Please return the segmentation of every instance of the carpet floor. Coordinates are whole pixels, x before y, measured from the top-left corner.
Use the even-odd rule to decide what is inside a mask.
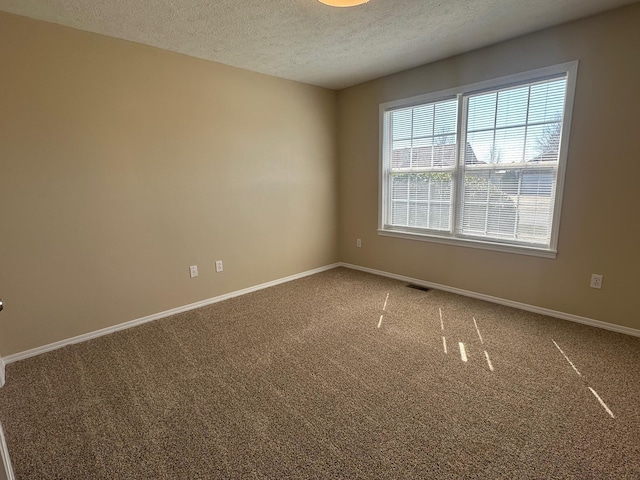
[[[234,478],[307,479],[318,478],[371,479],[640,479],[640,339],[438,291],[412,289],[402,282],[339,268],[7,365],[7,383],[0,391],[0,413],[17,479],[201,479]]]

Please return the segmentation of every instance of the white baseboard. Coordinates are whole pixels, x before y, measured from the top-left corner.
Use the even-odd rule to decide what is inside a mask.
[[[569,321],[629,335],[631,336],[640,337],[640,330],[576,315],[505,299],[448,286],[378,270],[347,263],[340,263],[340,266],[398,280],[426,287],[449,292],[494,303],[548,316]]]
[[[336,263],[279,279],[211,298],[130,321],[56,342],[25,351],[9,355],[4,358],[4,364],[8,364],[74,344],[79,343],[143,324],[160,319],[188,311],[267,288],[332,269],[341,265]]]
[[[13,469],[8,450],[8,448],[1,422],[0,424],[0,456],[4,465],[7,480],[15,480],[15,477]]]
[[[3,358],[1,356],[0,358],[0,389],[3,385],[4,387],[5,379],[5,362]]]

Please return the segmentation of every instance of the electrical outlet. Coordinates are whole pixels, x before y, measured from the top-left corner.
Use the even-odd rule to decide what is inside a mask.
[[[356,242],[356,246],[359,248],[362,247],[362,242],[360,238],[358,238]]]
[[[603,276],[604,275],[596,274],[592,274],[591,279],[590,286],[591,288],[600,289],[602,288]]]
[[[223,262],[220,260],[215,262],[216,272],[222,272],[223,270]]]
[[[194,266],[190,266],[190,277],[193,278],[198,277],[198,269],[197,265],[192,265]]]

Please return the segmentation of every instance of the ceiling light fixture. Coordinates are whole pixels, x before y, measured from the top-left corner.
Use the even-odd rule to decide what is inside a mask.
[[[330,6],[339,7],[350,7],[363,4],[368,2],[370,0],[319,0],[320,2]]]

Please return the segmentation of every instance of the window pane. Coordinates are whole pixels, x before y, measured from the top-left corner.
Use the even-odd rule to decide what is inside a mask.
[[[510,195],[502,189],[502,174],[497,174],[493,172],[468,173],[465,177],[464,188],[464,206],[462,214],[462,229],[464,234],[498,237],[515,238],[516,210],[517,206]]]
[[[433,138],[421,138],[413,141],[412,160],[412,166],[417,167],[432,167],[433,142]]]
[[[456,153],[455,134],[453,137],[455,143],[439,144],[434,145],[433,150],[433,167],[451,167],[455,165],[456,157]]]
[[[435,121],[434,134],[440,136],[446,136],[442,139],[442,143],[450,143],[448,136],[457,132],[457,100],[454,99],[449,101],[437,103],[435,106]]]
[[[467,117],[467,130],[468,132],[495,127],[496,101],[497,97],[496,93],[490,93],[470,97],[469,100]]]
[[[555,193],[555,168],[527,171],[523,169],[495,170],[488,172],[469,172],[465,175],[461,227],[463,234],[499,239],[523,241],[539,244],[548,243],[551,228]]]
[[[489,194],[487,206],[487,234],[493,237],[497,237],[511,239],[516,237],[517,207],[517,202],[514,195],[508,193],[513,192],[508,178],[506,178],[506,171],[491,172],[489,183]]]
[[[428,203],[417,203],[413,202],[409,204],[409,215],[408,226],[415,227],[423,228],[427,228],[428,224]]]
[[[414,227],[449,231],[451,223],[452,182],[452,175],[448,172],[436,172],[432,173],[412,174],[392,174],[392,192],[391,215],[392,225]]]
[[[541,150],[539,144],[540,139],[543,137],[543,132],[546,125],[535,125],[527,127],[527,136],[525,152],[525,161],[529,162],[535,159],[540,156]]]
[[[526,123],[529,91],[529,86],[506,90],[498,93],[498,105],[497,112],[496,127],[503,127],[519,125]]]
[[[495,163],[491,160],[494,156],[494,138],[495,132],[492,130],[483,132],[469,133],[467,137],[467,148],[465,154],[465,164],[484,163]]]
[[[522,186],[519,204],[518,238],[535,243],[547,244],[550,231],[554,207],[555,187],[555,172],[551,169],[547,171],[524,172],[522,176]]]
[[[434,104],[426,105],[414,108],[414,119],[413,136],[416,137],[433,136],[434,118]]]
[[[554,195],[555,174],[553,170],[543,171],[537,171],[523,172],[522,176],[521,193],[523,195],[549,197]]]
[[[408,182],[408,175],[394,175],[392,178],[391,199],[396,200],[408,200],[409,191]]]
[[[526,160],[531,162],[554,161],[558,161],[562,123],[548,123],[550,124],[537,125],[530,127],[527,136]]]
[[[391,211],[391,224],[397,226],[407,226],[408,214],[407,206],[407,202],[401,202],[393,201]]]
[[[431,104],[396,110],[390,112],[392,148],[391,169],[415,167],[413,168],[442,167],[452,167],[455,163],[457,144],[457,98]]]
[[[531,86],[531,93],[528,119],[528,123],[556,121],[561,120],[564,107],[564,103],[566,87],[566,79],[563,78],[536,84]]]
[[[451,202],[452,188],[452,177],[450,173],[441,172],[443,173],[432,173],[430,176],[430,199],[437,202]]]
[[[391,114],[392,130],[393,134],[392,136],[393,140],[407,139],[411,138],[412,126],[412,109],[395,110]]]
[[[451,205],[447,203],[433,203],[429,205],[429,228],[435,230],[442,230],[447,231],[450,229]]]
[[[391,168],[405,168],[410,166],[411,162],[411,140],[405,140],[401,141],[393,141]]]
[[[507,128],[496,131],[495,144],[492,154],[491,163],[522,163],[524,158],[525,136],[525,127],[518,128]]]

